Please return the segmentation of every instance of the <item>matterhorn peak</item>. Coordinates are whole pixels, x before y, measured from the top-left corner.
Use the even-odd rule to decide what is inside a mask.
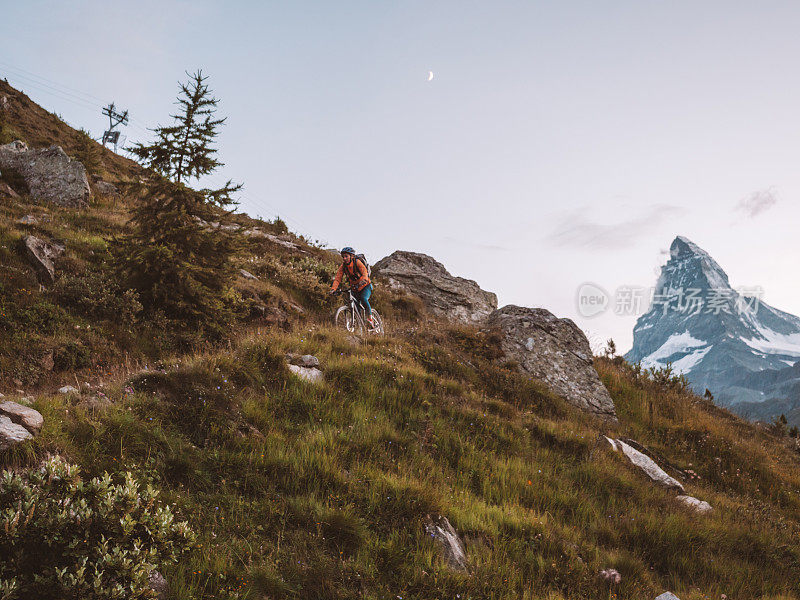
[[[730,285],[728,276],[719,264],[704,250],[685,236],[677,236],[673,241],[670,247],[670,259],[663,268],[657,287],[659,292],[683,288],[718,289],[730,290]]]
[[[649,311],[639,318],[634,329],[633,349],[625,356],[630,362],[640,362],[646,368],[671,366],[675,371],[686,375],[695,391],[702,394],[707,387],[719,402],[743,413],[754,412],[753,405],[764,403],[759,414],[771,416],[768,401],[785,400],[789,385],[771,386],[776,381],[789,381],[791,373],[780,373],[792,367],[800,358],[800,319],[773,308],[760,299],[760,287],[744,287],[733,289],[724,270],[706,251],[684,236],[676,236],[670,247],[670,258],[662,267]]]

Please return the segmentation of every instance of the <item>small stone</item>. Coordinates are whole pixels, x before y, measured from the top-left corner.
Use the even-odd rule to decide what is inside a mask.
[[[428,515],[425,520],[424,525],[426,533],[436,540],[442,550],[443,558],[448,566],[455,571],[467,572],[467,559],[463,544],[458,534],[446,517],[440,515],[436,516]]]
[[[96,395],[85,399],[78,403],[78,406],[94,414],[102,413],[112,406],[112,401],[105,395]]]
[[[658,596],[657,596],[655,600],[681,600],[677,596],[672,593],[668,591],[662,594]]]
[[[12,198],[17,199],[21,197],[16,193],[8,184],[4,182],[0,182],[0,196],[4,195]]]
[[[97,180],[94,184],[94,189],[99,193],[104,196],[115,196],[119,194],[119,191],[116,186],[110,183],[101,180]]]
[[[303,380],[313,384],[321,384],[324,380],[324,375],[318,368],[309,368],[291,364],[287,366],[291,372]]]
[[[38,221],[33,215],[27,215],[18,219],[17,223],[23,225],[35,225],[39,222]]]
[[[59,388],[58,392],[61,394],[79,394],[79,390],[74,387],[70,385],[67,385],[60,388]]]
[[[0,415],[0,450],[4,450],[10,447],[29,439],[33,438],[32,434],[22,426],[14,422],[8,417],[4,415]]]
[[[54,259],[61,255],[65,250],[63,244],[43,240],[35,236],[29,235],[22,238],[22,246],[28,260],[37,272],[39,279],[42,283],[49,284],[54,283],[55,275]]]
[[[13,422],[23,426],[32,433],[38,433],[43,425],[43,417],[39,412],[31,408],[12,401],[0,402],[0,413],[10,418]]]
[[[244,269],[240,269],[239,272],[242,277],[246,279],[254,280],[258,280],[259,278],[248,271]]]
[[[682,494],[684,493],[684,488],[682,484],[664,471],[648,456],[622,441],[606,437],[605,438],[615,451],[621,451],[630,462],[641,470],[655,483],[669,489],[675,490]]]
[[[608,582],[616,585],[620,583],[622,578],[620,573],[616,569],[610,568],[602,570],[599,574],[601,578]]]
[[[319,367],[320,362],[316,356],[306,354],[300,357],[300,366],[309,367],[307,368]]]
[[[164,600],[167,596],[169,590],[169,586],[167,580],[161,573],[154,569],[149,576],[149,582],[150,588],[156,593],[158,600]]]
[[[678,495],[676,499],[699,514],[706,514],[712,512],[713,508],[709,503],[687,495]]]

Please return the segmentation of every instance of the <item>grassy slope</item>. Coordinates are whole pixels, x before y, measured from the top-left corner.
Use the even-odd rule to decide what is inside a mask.
[[[32,212],[51,218],[34,230],[67,241],[68,256],[59,263],[62,280],[101,287],[108,274],[103,253],[108,238],[125,224],[125,203],[100,199],[85,213],[0,200],[0,278],[4,303],[0,326],[0,388],[7,395],[17,382],[39,393],[35,405],[45,416],[45,429],[35,441],[0,456],[2,466],[33,464],[46,452],[60,452],[92,473],[132,469],[152,480],[199,533],[199,542],[184,562],[166,571],[178,598],[555,598],[651,598],[669,588],[685,598],[799,598],[800,459],[789,443],[687,394],[639,381],[626,367],[601,359],[597,368],[617,403],[620,425],[604,426],[577,412],[536,383],[495,365],[492,340],[471,330],[404,320],[419,308],[378,288],[377,305],[393,318],[394,335],[356,347],[326,325],[323,292],[332,264],[327,253],[305,245],[302,253],[262,240],[241,263],[263,281],[240,283],[242,293],[258,293],[275,312],[300,303],[307,317],[282,319],[280,328],[261,317],[236,329],[229,344],[181,353],[170,339],[157,340],[157,327],[133,321],[123,327],[98,296],[88,305],[39,287],[15,246],[26,229],[15,218]],[[698,517],[649,482],[597,437],[600,432],[637,439],[678,467],[698,474],[685,483],[688,493],[710,502],[717,510],[709,517]],[[428,512],[446,515],[466,541],[470,575],[448,572],[421,523]],[[52,394],[55,385],[75,379],[103,382],[112,407],[92,412],[71,398]],[[328,382],[312,388],[287,374],[281,355],[288,351],[313,353],[322,360]],[[63,359],[53,371],[41,364],[41,353],[68,354],[76,343],[89,350],[86,364],[77,371]],[[596,574],[607,566],[620,570],[623,580],[613,591]],[[142,374],[140,362],[159,363]]]

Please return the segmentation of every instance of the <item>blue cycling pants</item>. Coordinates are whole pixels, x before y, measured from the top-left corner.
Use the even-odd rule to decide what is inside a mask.
[[[367,317],[371,316],[372,310],[369,301],[371,295],[373,290],[372,283],[363,288],[360,292],[356,292],[355,294],[361,304],[365,309]]]

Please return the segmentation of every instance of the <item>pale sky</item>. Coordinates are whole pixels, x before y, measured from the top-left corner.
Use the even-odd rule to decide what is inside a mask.
[[[761,286],[767,303],[800,315],[800,279],[796,276],[800,246],[800,4],[795,2],[651,1],[337,1],[52,1],[3,2],[0,23],[0,76],[70,123],[100,137],[105,124],[99,108],[111,101],[131,111],[132,123],[122,131],[132,140],[147,139],[146,128],[166,123],[183,72],[203,68],[228,120],[220,136],[220,157],[227,165],[215,179],[244,181],[241,210],[267,218],[281,215],[293,230],[336,247],[352,244],[374,261],[398,248],[434,255],[454,274],[474,279],[505,303],[545,307],[559,316],[573,318],[595,341],[613,337],[621,350],[629,349],[635,317],[608,313],[588,320],[577,314],[576,292],[587,281],[612,292],[620,286],[652,286],[674,235],[685,235],[709,252],[727,271],[734,286]]]

